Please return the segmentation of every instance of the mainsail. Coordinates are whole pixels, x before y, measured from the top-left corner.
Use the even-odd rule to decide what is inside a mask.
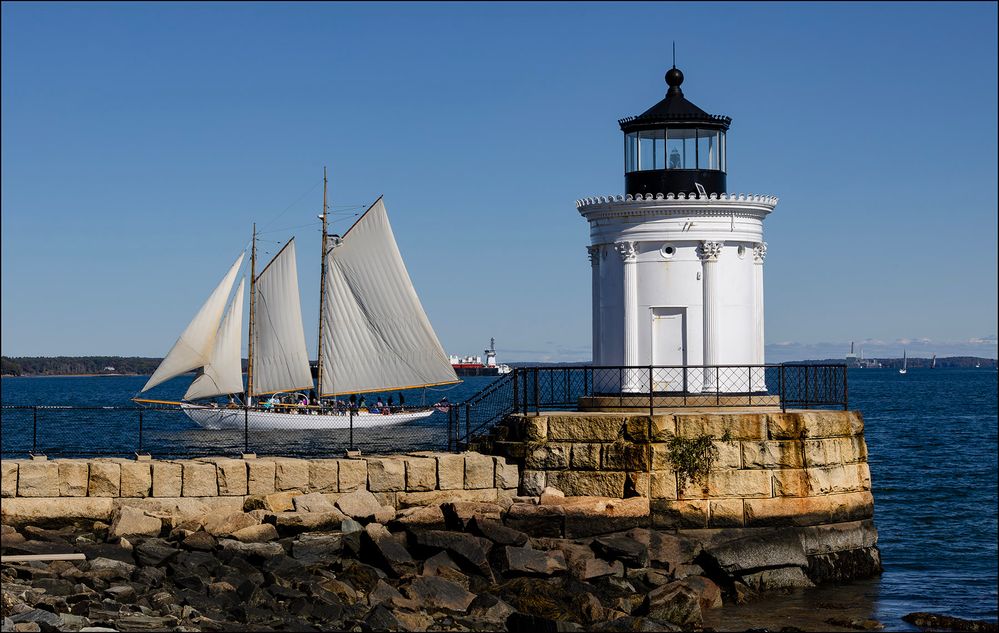
[[[396,244],[383,202],[380,198],[342,237],[341,243],[326,254],[326,302],[323,311],[324,323],[322,396],[399,389],[459,382],[457,377],[423,309]]]
[[[184,400],[191,400],[244,392],[241,362],[241,327],[243,310],[244,284],[242,279],[219,329],[209,361],[204,367],[203,371],[190,386],[184,396]]]
[[[207,365],[209,361],[225,306],[238,270],[244,258],[241,254],[178,339],[145,385],[141,391],[144,392],[176,376]]]
[[[312,388],[313,383],[306,346],[301,314],[295,246],[292,238],[257,277],[255,283],[255,290],[257,294],[254,324],[253,395]]]

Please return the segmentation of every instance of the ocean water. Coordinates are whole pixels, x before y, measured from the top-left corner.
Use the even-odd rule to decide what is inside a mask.
[[[850,406],[864,414],[884,574],[878,579],[781,598],[749,607],[744,617],[781,617],[783,623],[792,624],[818,612],[842,611],[853,617],[872,617],[886,624],[889,630],[914,630],[899,619],[912,611],[930,611],[960,617],[996,621],[999,556],[997,550],[997,497],[999,490],[997,423],[997,375],[994,369],[912,369],[905,377],[890,369],[865,369],[849,371]],[[43,404],[89,406],[126,405],[145,381],[145,377],[46,377],[42,378],[3,378],[0,387],[3,404]],[[470,378],[448,391],[428,391],[426,399],[432,403],[444,395],[456,403],[484,388],[493,378]],[[164,385],[156,395],[169,399],[180,396],[188,381],[181,378]],[[422,425],[439,438],[447,417],[437,413]],[[4,452],[11,446],[10,425],[4,420]],[[407,404],[419,404],[423,394],[409,391]],[[738,611],[726,617],[741,617]]]

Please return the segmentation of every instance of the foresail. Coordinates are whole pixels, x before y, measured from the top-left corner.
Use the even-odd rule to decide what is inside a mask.
[[[312,379],[302,322],[294,238],[274,257],[257,278],[255,284],[257,295],[254,324],[253,394],[261,394],[312,388]]]
[[[214,397],[220,395],[242,393],[243,387],[241,355],[241,330],[245,281],[241,280],[234,297],[230,304],[217,335],[209,361],[204,367],[203,373],[191,384],[184,396],[184,400]]]
[[[208,363],[225,306],[235,278],[243,258],[241,254],[178,339],[145,385],[141,391],[144,392],[178,375],[204,366]]]
[[[413,286],[395,240],[383,202],[380,198],[354,225],[326,257],[326,302],[324,308],[323,395],[329,395],[397,389],[459,382],[429,321]]]

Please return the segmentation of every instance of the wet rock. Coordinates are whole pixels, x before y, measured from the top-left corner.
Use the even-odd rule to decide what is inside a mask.
[[[608,632],[649,632],[672,631],[682,631],[683,629],[676,625],[641,617],[630,616],[626,616],[600,623],[596,623],[592,629],[593,631]]]
[[[128,579],[136,569],[135,565],[121,561],[121,560],[99,557],[89,561],[89,569],[92,574],[97,574],[104,578],[119,578]]]
[[[376,523],[369,523],[362,534],[362,555],[367,556],[386,571],[399,578],[416,573],[416,562],[408,551],[392,535],[384,526]]]
[[[292,557],[307,565],[322,563],[332,563],[343,549],[343,537],[337,534],[302,534],[292,544],[291,553]]]
[[[243,543],[235,540],[227,539],[219,541],[223,551],[253,559],[268,559],[278,556],[282,556],[286,553],[280,544],[274,542],[262,543]]]
[[[376,514],[382,511],[382,506],[371,492],[363,489],[360,489],[340,496],[335,503],[336,508],[348,517],[364,523],[374,520]]]
[[[816,584],[842,582],[846,582],[857,579],[874,577],[881,573],[882,569],[879,549],[875,546],[870,547],[808,556],[807,576]]]
[[[460,531],[465,529],[469,521],[474,517],[478,516],[499,521],[503,510],[498,504],[486,502],[466,501],[453,501],[441,504],[440,509],[443,514],[446,528]]]
[[[755,591],[762,592],[795,588],[806,588],[814,586],[800,567],[785,567],[774,569],[770,569],[740,576],[741,581]]]
[[[369,592],[375,588],[379,579],[387,578],[387,574],[376,568],[358,561],[348,560],[341,561],[341,571],[336,577],[347,581],[355,588],[364,592]]]
[[[702,576],[705,574],[704,569],[698,565],[692,564],[680,564],[673,571],[674,577],[677,579],[681,579],[688,576]]]
[[[504,572],[509,575],[524,575],[549,576],[559,573],[564,573],[567,569],[565,555],[560,551],[546,552],[524,547],[517,547],[505,546],[504,550],[505,558]]]
[[[676,581],[657,588],[648,594],[643,605],[643,611],[651,618],[665,621],[680,625],[692,625],[699,626],[702,621],[702,617],[700,605],[700,595],[681,581]]]
[[[923,628],[945,629],[953,631],[990,633],[999,630],[999,627],[996,623],[978,620],[971,620],[939,614],[924,612],[914,612],[903,616],[902,620]]]
[[[729,541],[718,546],[707,546],[695,562],[710,572],[715,567],[728,575],[770,568],[789,566],[807,567],[808,561],[799,537],[792,532],[782,531],[764,536],[753,536]]]
[[[138,596],[134,587],[127,585],[116,585],[104,590],[105,595],[120,603],[128,603],[133,601]]]
[[[833,617],[825,620],[826,623],[841,627],[859,630],[882,630],[885,626],[878,621],[873,619],[852,619]],[[960,630],[938,625],[934,626],[921,625],[933,629],[941,628],[951,630]],[[996,630],[996,625],[993,624],[993,630]]]
[[[493,576],[488,557],[493,544],[489,541],[472,535],[442,531],[428,530],[412,532],[412,539],[415,545],[425,551],[436,551],[443,550],[448,552],[456,562],[478,572],[491,580]]]
[[[152,631],[168,629],[176,625],[178,621],[177,617],[169,616],[163,616],[161,617],[137,614],[133,614],[118,618],[115,623],[119,630],[128,631]]]
[[[40,578],[32,581],[32,587],[45,590],[47,594],[55,596],[66,596],[75,593],[74,584],[64,579],[52,578]]]
[[[469,615],[492,622],[504,622],[515,610],[512,606],[494,595],[488,593],[477,596],[469,606],[468,611]],[[502,627],[494,627],[494,630]]]
[[[62,622],[59,616],[51,612],[39,609],[33,609],[28,611],[10,616],[10,620],[16,625],[23,623],[33,623],[39,626],[39,629],[52,630],[60,626]]]
[[[157,566],[163,564],[179,552],[165,540],[156,538],[152,538],[144,541],[134,548],[133,554],[137,562],[141,565]]]
[[[573,622],[552,619],[547,617],[530,614],[526,614],[519,612],[514,612],[507,619],[505,628],[512,633],[563,632],[572,632],[584,630],[582,626]]]
[[[416,606],[416,603],[407,599],[394,587],[382,580],[379,580],[374,590],[369,593],[368,598],[369,605],[373,607],[383,602],[391,602],[390,606],[400,606],[407,603]]]
[[[192,532],[181,540],[181,546],[189,550],[204,551],[212,551],[217,545],[217,540],[210,533],[204,531]]]
[[[133,535],[158,536],[162,529],[162,521],[157,517],[152,516],[139,509],[128,506],[122,506],[115,510],[109,530],[109,537],[114,538]]]
[[[507,526],[535,536],[562,537],[565,519],[564,509],[560,506],[545,506],[526,504],[513,504],[504,517],[504,522]]]
[[[649,551],[646,545],[623,534],[614,534],[594,538],[591,547],[600,555],[606,558],[620,560],[626,565],[637,568],[646,567],[649,561]]]
[[[476,596],[457,584],[436,576],[419,576],[403,589],[408,597],[420,604],[422,608],[439,610],[443,609],[451,611],[465,612]]]
[[[528,542],[528,535],[523,532],[506,526],[500,521],[479,516],[471,517],[466,529],[471,533],[484,537],[499,545],[523,546]]]
[[[684,585],[690,588],[698,595],[699,605],[702,611],[710,609],[723,607],[721,588],[711,580],[702,576],[689,576],[679,581]]]

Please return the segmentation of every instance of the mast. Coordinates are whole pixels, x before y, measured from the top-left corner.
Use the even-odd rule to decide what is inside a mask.
[[[253,394],[253,352],[254,330],[255,304],[256,293],[255,289],[256,273],[255,275],[256,252],[256,227],[254,222],[253,231],[251,253],[250,298],[250,305],[248,335],[248,356],[247,381],[246,404],[250,405],[250,400]]]
[[[323,378],[323,350],[324,318],[326,271],[325,260],[327,252],[327,175],[326,168],[324,165],[324,177],[323,206],[321,218],[322,222],[321,257],[320,293],[318,329],[317,378],[317,401],[321,401]]]

